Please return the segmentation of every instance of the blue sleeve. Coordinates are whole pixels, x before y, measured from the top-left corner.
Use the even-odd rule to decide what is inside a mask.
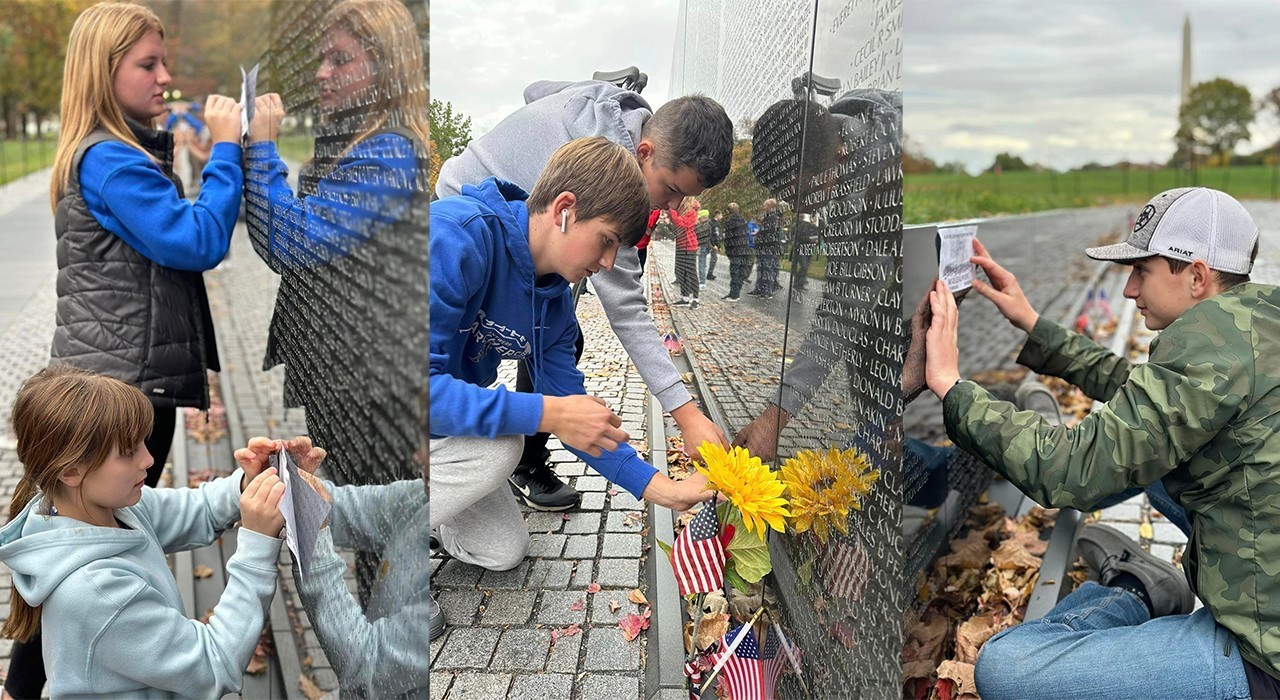
[[[241,149],[237,143],[214,144],[209,161],[202,173],[202,187],[198,198],[192,202],[178,196],[175,186],[146,154],[124,143],[104,142],[90,148],[82,159],[78,175],[83,196],[90,212],[105,229],[115,234],[144,256],[160,265],[178,270],[201,271],[212,269],[226,256],[239,208],[243,178],[240,165]]]
[[[343,157],[334,171],[319,180],[315,196],[296,197],[287,181],[288,169],[280,158],[274,141],[252,143],[247,149],[245,186],[251,237],[256,251],[273,270],[319,265],[340,257],[375,234],[379,227],[396,223],[404,216],[416,193],[418,163],[411,140],[395,134],[383,134],[362,141]]]
[[[184,551],[210,545],[240,517],[240,484],[245,472],[239,468],[229,476],[206,482],[194,489],[144,488],[142,497],[135,509],[140,516],[147,518],[164,552]]]
[[[471,325],[475,318],[465,318],[474,298],[483,294],[490,279],[488,252],[452,218],[438,215],[439,207],[433,206],[431,214],[430,337],[430,434],[434,436],[482,436],[492,438],[502,435],[530,435],[536,433],[541,420],[542,400],[540,395],[512,392],[501,386],[492,389],[476,385],[449,372],[469,360],[461,356],[469,334],[459,331]],[[484,225],[478,219],[474,225]]]
[[[566,327],[558,341],[549,347],[544,348],[540,364],[543,377],[540,381],[535,375],[535,387],[545,395],[556,396],[586,395],[583,375],[576,365],[574,353],[578,332],[578,323],[565,323]],[[640,499],[647,486],[657,472],[655,468],[643,460],[629,444],[622,443],[613,451],[602,452],[599,458],[566,445],[567,449],[598,473]],[[561,318],[570,318],[573,313],[571,298],[567,293],[562,301]]]

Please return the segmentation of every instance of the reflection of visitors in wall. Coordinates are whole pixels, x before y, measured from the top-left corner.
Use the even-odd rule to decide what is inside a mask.
[[[574,138],[601,135],[632,152],[643,173],[651,209],[666,210],[722,181],[729,173],[733,143],[731,121],[719,103],[700,95],[675,98],[653,112],[640,95],[603,81],[563,82],[539,81],[525,89],[526,104],[480,138],[472,140],[463,153],[443,163],[435,191],[440,197],[459,194],[464,184],[476,184],[492,176],[529,190],[556,149]],[[728,445],[723,432],[699,410],[681,379],[649,314],[640,275],[642,258],[630,246],[620,250],[612,270],[601,270],[590,280],[611,327],[647,385],[679,427],[687,452],[693,457],[702,441]],[[527,438],[520,466],[512,476],[512,487],[529,507],[539,510],[563,511],[577,507],[581,494],[555,476],[550,464],[545,431]],[[532,391],[528,365],[520,364],[517,376],[517,391]]]
[[[752,263],[752,254],[749,242],[747,224],[740,212],[739,205],[735,202],[727,205],[728,214],[724,222],[724,242],[726,255],[729,259],[730,271],[729,292],[723,299],[731,301],[738,301]]]
[[[698,304],[699,286],[697,272],[698,239],[696,229],[698,222],[698,211],[700,207],[698,200],[692,197],[686,197],[682,202],[679,210],[668,210],[668,217],[673,226],[676,246],[675,257],[675,271],[680,290],[681,298],[671,305],[696,308]]]
[[[758,273],[756,287],[748,294],[772,298],[775,291],[782,286],[777,283],[783,246],[783,234],[781,217],[776,199],[770,198],[764,201],[763,206],[762,222],[755,236],[755,251]]]
[[[337,483],[382,483],[420,476],[420,465],[411,457],[421,437],[419,401],[426,388],[420,367],[427,343],[426,233],[427,97],[423,56],[416,24],[399,0],[343,0],[321,18],[320,62],[315,75],[323,121],[315,157],[303,171],[296,197],[287,180],[288,171],[275,145],[285,111],[279,94],[260,95],[250,127],[246,184],[249,232],[256,252],[282,278],[270,329],[265,367],[285,364],[285,401],[288,406],[305,406],[308,430],[318,446],[328,450],[327,472]]]
[[[1124,296],[1134,299],[1149,329],[1159,331],[1144,365],[1136,365],[1088,339],[1041,317],[1030,305],[1013,275],[983,254],[973,257],[992,281],[973,286],[1029,337],[1018,361],[1038,372],[1064,378],[1098,401],[1108,401],[1071,429],[1050,425],[1035,411],[1019,411],[958,373],[957,310],[944,284],[934,286],[927,358],[927,385],[941,399],[948,434],[957,446],[977,456],[1045,506],[1091,510],[1109,495],[1161,481],[1184,510],[1192,535],[1180,571],[1114,529],[1087,525],[1078,539],[1081,554],[1099,581],[1085,583],[1040,619],[1000,632],[983,646],[974,675],[983,698],[1067,697],[1088,686],[1093,697],[1280,697],[1280,646],[1272,632],[1280,623],[1280,586],[1272,573],[1280,567],[1280,541],[1273,536],[1280,511],[1280,480],[1274,466],[1280,458],[1280,355],[1274,346],[1280,335],[1280,289],[1248,282],[1259,239],[1258,227],[1240,204],[1224,193],[1204,188],[1181,188],[1159,194],[1146,206],[1127,242],[1086,250],[1089,257],[1133,265]],[[1205,606],[1193,612],[1194,590]]]
[[[699,210],[699,223],[696,231],[699,243],[698,264],[699,286],[705,288],[707,280],[716,280],[714,272],[718,256],[718,251],[721,241],[721,227],[720,222],[723,216],[718,210],[712,218],[707,210]]]
[[[856,90],[842,95],[828,109],[808,100],[785,99],[767,109],[756,123],[752,168],[757,179],[780,197],[802,196],[796,211],[799,217],[825,212],[821,234],[827,255],[823,295],[802,346],[782,377],[781,404],[772,402],[734,440],[765,460],[775,457],[779,432],[806,406],[834,367],[843,363],[848,371],[848,395],[862,403],[844,408],[864,421],[876,414],[894,420],[900,412],[899,370],[903,339],[898,301],[900,286],[895,275],[897,245],[893,242],[900,236],[901,196],[900,158],[896,158],[901,120],[901,94],[877,90]],[[772,168],[773,158],[799,155],[799,170]],[[789,134],[803,126],[806,135],[803,154]],[[838,177],[826,177],[836,165],[841,169]]]
[[[569,285],[612,266],[620,248],[633,246],[643,233],[650,206],[639,165],[627,150],[600,137],[573,140],[555,152],[528,196],[518,186],[491,178],[431,204],[430,463],[431,517],[444,549],[455,558],[491,570],[510,570],[522,562],[530,542],[523,515],[507,482],[523,452],[524,436],[540,431],[556,435],[565,446],[597,472],[635,496],[683,511],[709,497],[702,474],[677,483],[642,460],[628,443],[619,418],[598,398],[587,395],[574,355],[578,332]],[[499,363],[505,359],[523,360],[531,370],[532,392],[511,392],[495,384]]]

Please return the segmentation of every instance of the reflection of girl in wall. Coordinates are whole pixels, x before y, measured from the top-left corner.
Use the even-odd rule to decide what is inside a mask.
[[[417,392],[425,390],[427,296],[426,195],[427,91],[422,49],[413,19],[399,0],[344,0],[322,17],[315,93],[324,120],[314,159],[302,171],[296,197],[275,142],[285,113],[280,95],[272,93],[257,97],[246,160],[246,193],[250,236],[256,251],[282,277],[268,342],[266,366],[285,364],[285,405],[306,406],[308,429],[316,444],[328,450],[330,475],[339,483],[372,483],[421,476],[421,467],[412,458],[421,424],[415,423]]]

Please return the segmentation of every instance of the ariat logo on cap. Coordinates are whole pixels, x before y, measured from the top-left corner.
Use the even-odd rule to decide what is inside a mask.
[[[1189,257],[1193,257],[1194,255],[1191,251],[1176,247],[1169,247],[1168,250],[1169,252],[1178,254],[1183,255]]]
[[[1136,232],[1142,229],[1152,218],[1155,214],[1155,207],[1148,203],[1137,218],[1133,232]]]

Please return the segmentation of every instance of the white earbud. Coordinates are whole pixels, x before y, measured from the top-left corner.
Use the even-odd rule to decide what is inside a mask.
[[[567,209],[562,210],[562,214],[561,229],[562,233],[567,233],[567,213],[568,215]]]

